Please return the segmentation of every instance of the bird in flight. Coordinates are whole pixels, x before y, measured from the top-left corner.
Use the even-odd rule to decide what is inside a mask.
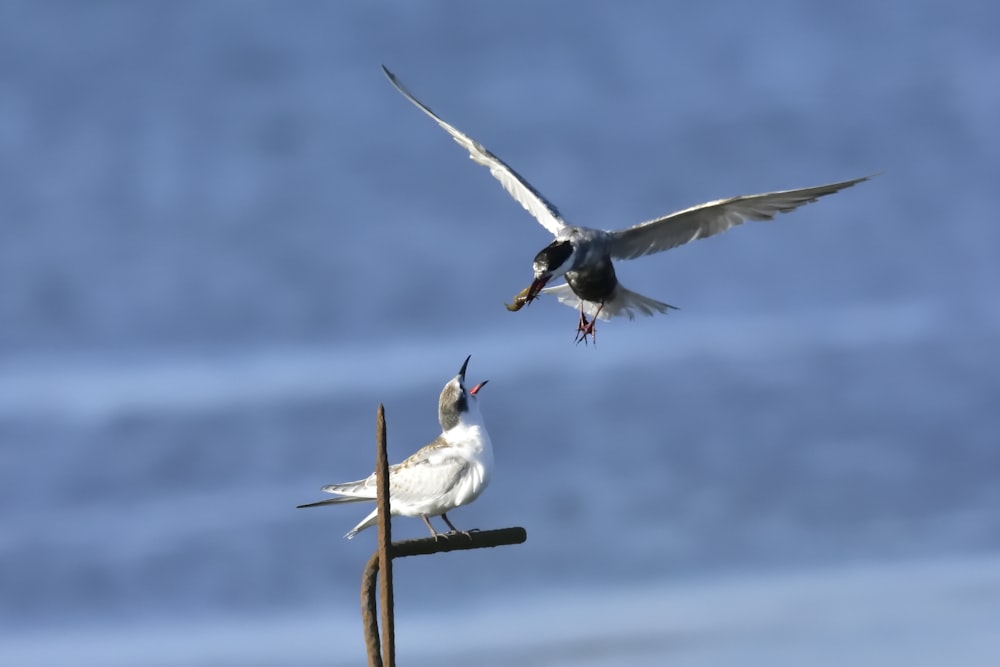
[[[779,213],[785,213],[866,180],[869,176],[813,187],[739,196],[704,203],[623,229],[611,231],[567,224],[557,208],[512,168],[484,147],[442,119],[410,93],[384,65],[383,71],[396,90],[432,119],[466,150],[473,161],[487,168],[509,194],[556,238],[535,256],[533,263],[534,279],[506,308],[517,311],[543,294],[551,294],[564,304],[579,309],[576,343],[594,337],[596,320],[622,316],[633,319],[636,314],[650,315],[667,312],[675,307],[627,289],[618,281],[613,261],[631,259],[667,250],[695,240],[716,235],[749,220],[769,220]],[[549,281],[564,276],[566,283],[547,287]]]
[[[389,481],[391,514],[412,517],[421,517],[435,538],[442,536],[430,522],[430,517],[441,516],[453,533],[458,531],[446,515],[448,511],[472,502],[481,494],[490,481],[493,465],[492,445],[478,405],[479,393],[488,381],[482,381],[468,390],[465,385],[465,374],[470,357],[466,358],[458,374],[445,385],[440,395],[438,412],[442,433],[431,442],[400,463],[389,467]],[[376,476],[374,472],[365,479],[325,486],[321,489],[338,497],[298,506],[302,508],[345,503],[372,501],[376,499]],[[377,522],[376,508],[344,536],[349,539]]]

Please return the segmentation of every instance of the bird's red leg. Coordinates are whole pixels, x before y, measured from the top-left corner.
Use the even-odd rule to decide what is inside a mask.
[[[584,303],[581,299],[580,304],[580,316],[578,322],[578,328],[574,340],[577,344],[582,341],[585,341],[585,335],[580,336],[585,332],[591,327],[591,323],[587,319],[584,313]]]
[[[591,336],[592,340],[596,345],[596,332],[595,328],[596,322],[600,313],[603,308],[604,302],[600,303],[592,319],[588,321],[585,316],[583,310],[583,302],[581,301],[580,321],[578,327],[577,337],[574,341],[578,343],[582,341],[586,343],[587,335]]]

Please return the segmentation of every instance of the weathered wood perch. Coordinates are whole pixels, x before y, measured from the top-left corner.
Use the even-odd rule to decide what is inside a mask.
[[[381,403],[378,408],[376,429],[377,451],[376,461],[378,549],[369,560],[363,572],[361,594],[362,614],[369,667],[395,667],[395,648],[392,577],[392,559],[404,557],[517,544],[527,541],[525,528],[517,527],[483,531],[454,532],[439,536],[408,540],[392,543],[389,504],[388,471],[384,407]],[[380,603],[382,611],[382,628],[381,647],[379,639],[378,608]],[[380,602],[376,602],[376,582],[380,579]]]

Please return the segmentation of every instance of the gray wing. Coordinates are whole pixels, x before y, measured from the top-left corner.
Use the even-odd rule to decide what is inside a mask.
[[[402,501],[421,500],[434,497],[448,491],[461,479],[469,464],[465,458],[453,454],[446,442],[439,437],[400,463],[390,467],[390,497]],[[301,508],[343,503],[374,500],[377,495],[375,473],[362,480],[324,486],[321,491],[338,495],[339,497],[299,506]]]
[[[515,171],[483,146],[437,116],[433,111],[415,98],[398,80],[395,75],[383,65],[382,69],[391,83],[400,93],[448,132],[457,143],[468,151],[471,159],[477,163],[488,168],[504,189],[533,216],[544,227],[554,235],[558,234],[566,225],[556,207],[548,201],[523,178]]]
[[[467,459],[455,454],[453,449],[440,437],[390,469],[390,493],[392,498],[418,501],[442,495],[450,490],[460,481],[470,465]]]
[[[392,499],[404,502],[417,502],[441,496],[449,492],[462,480],[470,465],[467,459],[452,455],[440,459],[433,464],[420,465],[412,468],[400,469],[390,478],[390,494]]]
[[[851,180],[808,188],[741,196],[709,202],[680,211],[658,219],[648,221],[623,230],[611,232],[608,248],[613,258],[629,259],[666,250],[699,239],[721,233],[748,220],[771,220],[775,214],[789,212],[803,205],[872,178],[868,176]]]

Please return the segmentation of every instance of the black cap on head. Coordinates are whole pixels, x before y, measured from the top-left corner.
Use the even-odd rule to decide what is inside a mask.
[[[544,248],[536,255],[533,262],[533,266],[536,272],[552,272],[559,268],[569,259],[573,252],[573,248],[571,242],[567,240],[557,240]]]

